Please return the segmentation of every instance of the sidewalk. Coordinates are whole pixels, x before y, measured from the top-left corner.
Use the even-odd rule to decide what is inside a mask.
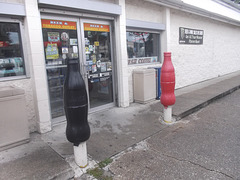
[[[88,152],[90,161],[89,168],[93,167],[96,163],[104,160],[110,157],[116,157],[123,152],[137,148],[146,148],[144,140],[157,136],[163,143],[169,133],[177,133],[181,126],[178,122],[173,126],[166,125],[160,122],[163,116],[162,112],[163,108],[159,101],[155,101],[146,105],[133,103],[127,108],[115,108],[89,115],[89,121],[91,128],[91,136],[87,143]],[[0,152],[0,179],[69,179],[75,176],[78,177],[87,170],[78,168],[74,162],[73,155],[73,149],[72,144],[67,141],[65,135],[66,123],[62,123],[55,126],[51,132],[41,135],[35,133],[31,134],[31,139],[30,143],[4,151]],[[178,120],[196,111],[214,101],[240,88],[240,71],[232,74],[222,77],[177,90],[176,93],[176,103],[173,107],[173,115]],[[157,152],[151,149],[152,157],[153,159]],[[156,134],[163,134],[162,139]],[[139,158],[144,158],[144,152]],[[158,161],[164,163],[164,158]]]

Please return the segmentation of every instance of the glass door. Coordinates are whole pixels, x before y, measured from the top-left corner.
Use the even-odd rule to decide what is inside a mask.
[[[82,20],[82,32],[84,53],[83,58],[85,69],[86,78],[89,97],[90,108],[91,110],[96,109],[101,109],[105,106],[114,106],[114,100],[113,77],[113,64],[112,57],[111,34],[111,28],[110,23],[106,22],[94,21],[86,20]]]
[[[45,60],[47,75],[48,84],[50,101],[51,112],[52,118],[60,117],[65,115],[64,109],[63,98],[63,86],[67,68],[67,59],[78,58],[78,39],[77,24],[77,20],[52,17],[51,19],[43,18],[41,19],[42,27],[43,39],[43,43],[45,54]]]

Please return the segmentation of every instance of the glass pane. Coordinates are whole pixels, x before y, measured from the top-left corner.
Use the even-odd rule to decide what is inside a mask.
[[[22,47],[19,24],[18,23],[14,23],[0,22],[0,77],[5,77],[14,76],[25,75],[25,71],[24,64]]]
[[[133,32],[129,31],[126,33],[127,39],[127,46],[128,58],[134,58],[129,60],[129,64],[149,63],[155,62],[159,62],[159,34],[150,33],[146,32]]]
[[[44,45],[46,69],[47,73],[48,83],[50,100],[51,112],[52,118],[54,118],[65,115],[64,109],[63,98],[63,86],[67,67],[66,58],[78,58],[78,46],[77,35],[76,22],[67,21],[53,20],[42,19],[42,28]]]
[[[109,25],[84,23],[85,50],[87,66],[88,76],[88,84],[90,104],[90,108],[92,108],[107,104],[113,102],[112,71],[111,49],[110,44],[110,36]]]

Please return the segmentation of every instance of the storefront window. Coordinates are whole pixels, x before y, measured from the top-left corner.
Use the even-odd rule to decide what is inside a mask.
[[[77,27],[76,22],[71,21],[57,20],[41,19],[42,24],[43,42],[44,43],[45,59],[47,75],[49,91],[50,99],[51,112],[52,118],[55,118],[64,115],[63,92],[63,86],[67,68],[67,59],[78,58],[78,52]]]
[[[148,63],[159,62],[159,34],[154,33],[144,32],[127,31],[126,35],[127,37],[127,44],[128,60],[128,64],[139,64]]]
[[[25,71],[23,54],[21,38],[20,33],[20,28],[18,23],[0,22],[0,77],[5,77],[16,76],[25,75]]]

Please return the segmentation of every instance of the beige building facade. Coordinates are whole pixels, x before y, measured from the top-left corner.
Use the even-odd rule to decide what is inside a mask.
[[[67,61],[70,57],[79,59],[80,71],[85,81],[89,98],[89,114],[97,111],[107,109],[114,106],[123,107],[128,107],[130,103],[134,102],[133,79],[133,73],[135,69],[146,68],[160,68],[163,61],[163,52],[171,52],[176,75],[176,89],[235,72],[240,70],[240,50],[240,19],[235,19],[229,16],[218,14],[187,4],[182,1],[176,1],[168,0],[164,2],[155,0],[87,0],[83,1],[65,0],[55,0],[51,1],[43,0],[14,0],[8,1],[0,0],[0,87],[12,86],[23,89],[25,93],[26,107],[29,130],[31,132],[37,131],[41,133],[51,131],[53,125],[65,120],[63,105],[63,85],[67,67]],[[240,10],[226,4],[214,1],[229,11],[240,14]]]

